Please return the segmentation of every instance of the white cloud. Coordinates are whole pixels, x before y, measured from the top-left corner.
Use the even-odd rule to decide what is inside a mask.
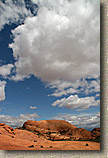
[[[6,100],[5,99],[5,91],[6,81],[0,81],[0,101]]]
[[[35,113],[31,114],[20,114],[20,116],[16,116],[4,115],[0,115],[0,122],[1,122],[13,127],[21,127],[25,121],[30,120],[34,120],[38,118],[39,116]]]
[[[93,81],[92,80],[90,85],[89,88],[92,88],[91,90],[92,93],[94,90],[95,92],[100,92],[100,80],[93,80]],[[93,88],[92,88],[93,87]]]
[[[48,87],[49,87],[53,89],[57,88],[58,89],[61,91],[72,86],[73,83],[71,82],[66,81],[62,80],[60,80],[52,82],[45,86]],[[76,80],[76,82],[77,82],[77,81]],[[76,83],[75,82],[75,84],[76,84]]]
[[[76,108],[83,109],[88,108],[91,106],[97,105],[99,101],[96,101],[94,97],[90,97],[80,98],[78,96],[79,93],[83,92],[87,95],[91,93],[100,91],[99,87],[101,86],[95,81],[91,81],[89,84],[84,78],[88,77],[95,78],[99,77],[100,71],[100,4],[98,0],[95,1],[91,0],[58,0],[51,0],[53,1],[45,0],[32,0],[33,3],[38,4],[39,8],[36,16],[33,16],[30,11],[27,10],[25,6],[24,0],[19,4],[17,3],[15,4],[10,0],[5,3],[0,2],[1,6],[1,15],[2,13],[0,29],[2,29],[5,24],[7,24],[18,21],[20,18],[25,19],[24,23],[13,30],[12,33],[14,38],[12,43],[8,46],[13,49],[13,56],[16,62],[14,63],[16,72],[16,75],[9,78],[15,81],[24,80],[24,78],[29,77],[33,75],[48,84],[50,88],[55,88],[54,93],[49,95],[50,96],[60,97],[64,95],[70,95],[70,97],[55,101],[53,104],[54,107],[57,104],[62,107],[63,106],[70,108]],[[5,77],[11,70],[3,71]],[[83,81],[80,80],[83,78]],[[80,89],[77,88],[80,86]]]
[[[37,107],[35,106],[30,106],[30,109],[37,109]]]
[[[54,90],[56,91],[52,94],[47,96],[51,96],[60,97],[63,95],[72,94],[80,92],[79,91],[73,88],[68,88],[70,89],[60,91],[58,90]]]
[[[77,108],[85,110],[83,109],[87,109],[91,107],[92,106],[98,106],[99,104],[99,100],[95,100],[95,97],[91,96],[93,97],[85,97],[81,98],[77,96],[79,95],[70,95],[69,97],[60,99],[61,100],[57,100],[51,105],[54,106],[65,107],[71,109]]]
[[[60,97],[63,95],[74,94],[85,93],[83,94],[87,95],[91,93],[99,93],[100,91],[100,80],[99,78],[95,78],[93,79],[92,77],[92,80],[82,79],[84,80],[78,80],[74,82],[67,82],[61,81],[53,82],[53,83],[48,85],[49,87],[54,89],[54,93],[53,93],[47,96],[51,96]]]
[[[96,94],[95,98],[96,97],[100,97],[100,94]]]
[[[95,77],[99,75],[100,71],[100,45],[100,39],[99,35],[100,29],[100,23],[99,25],[100,16],[99,11],[100,5],[99,1],[87,1],[83,0],[71,1],[63,0],[59,1],[57,0],[53,1],[43,1],[39,1],[39,8],[37,16],[30,17],[26,18],[25,22],[12,31],[14,38],[14,42],[10,46],[13,50],[13,56],[17,61],[15,62],[16,70],[17,75],[11,79],[15,79],[18,74],[20,76],[19,80],[23,77],[32,74],[37,77],[44,81],[51,83],[61,80],[66,81],[73,82],[82,78],[89,76]],[[38,1],[33,1],[34,3]]]
[[[83,128],[87,129],[92,130],[93,128],[100,127],[100,113],[98,112],[96,113],[82,114],[72,115],[74,114],[64,114],[66,113],[62,114],[57,114],[59,115],[52,118],[55,119],[65,120],[71,123],[77,127],[79,128]]]
[[[20,118],[27,119],[31,119],[38,118],[38,115],[35,113],[31,114],[20,114]]]
[[[16,76],[12,76],[7,79],[12,80],[13,80],[17,82],[18,81],[22,81],[26,78],[30,78],[30,74],[29,76],[17,74]]]
[[[5,78],[11,73],[11,69],[15,66],[12,64],[6,64],[8,65],[4,65],[0,66],[0,75],[4,77]]]
[[[25,17],[30,16],[31,16],[31,14],[30,10],[27,10],[25,6],[24,0],[20,0],[20,2],[16,1],[16,2],[12,0],[5,0],[5,2],[4,4],[1,0],[0,3],[0,12],[1,16],[0,17],[0,30],[3,29],[4,25],[5,27],[5,24],[15,23],[17,22],[25,19]]]

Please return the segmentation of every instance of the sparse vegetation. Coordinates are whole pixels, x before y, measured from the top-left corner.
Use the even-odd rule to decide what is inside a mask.
[[[33,145],[27,147],[32,148],[35,146]]]
[[[88,146],[88,143],[86,143],[86,146]]]
[[[81,133],[79,132],[83,129],[73,128],[67,133],[66,134],[62,134],[65,133],[66,129],[62,130],[62,133],[59,132],[61,131],[57,128],[52,126],[52,123],[49,131],[43,128],[42,129],[36,126],[36,128],[31,126],[24,126],[28,128],[26,129],[24,128],[16,129],[11,132],[11,127],[4,125],[7,130],[6,132],[4,129],[4,127],[0,127],[1,129],[0,134],[3,134],[1,135],[0,136],[0,141],[1,141],[0,145],[1,149],[6,149],[6,150],[14,148],[14,150],[37,150],[69,150],[73,149],[86,150],[91,150],[91,148],[94,150],[100,150],[100,137],[98,132],[95,132],[95,134],[90,134],[90,132],[86,131],[86,133]],[[72,136],[70,136],[69,132],[72,132]],[[15,146],[13,146],[13,139],[14,141]],[[6,147],[5,143],[8,144]],[[31,131],[34,130],[35,128],[35,131]],[[48,140],[50,139],[51,141]],[[42,127],[44,127],[43,125]],[[96,143],[97,142],[99,143]]]
[[[53,133],[49,132],[48,133],[44,133],[44,134],[48,134],[49,135]]]
[[[13,134],[15,135],[14,131]]]
[[[34,142],[37,142],[35,139]]]
[[[100,141],[100,137],[98,137],[95,139],[90,141],[97,142],[99,143]]]

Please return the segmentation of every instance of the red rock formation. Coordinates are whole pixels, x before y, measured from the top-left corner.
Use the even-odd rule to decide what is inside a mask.
[[[0,134],[8,135],[13,134],[13,128],[9,126],[4,124],[5,123],[0,123]]]
[[[0,123],[0,126],[4,126],[5,124],[4,123]]]
[[[30,121],[25,122],[22,128],[26,129],[27,130],[32,131],[36,134],[39,135],[44,138],[51,140],[86,140],[95,139],[95,138],[94,134],[89,131],[86,130],[82,128],[78,128],[75,126],[66,121],[62,120],[52,120],[38,121],[34,121],[28,120]]]
[[[22,150],[29,150],[29,148],[31,148],[35,147],[35,150],[37,145],[37,149],[40,150],[42,142],[44,144],[48,144],[48,142],[51,142],[43,138],[40,138],[35,134],[30,131],[22,130],[21,128],[19,129],[14,129],[11,127],[2,123],[0,123],[0,150],[13,150],[17,149]]]
[[[73,137],[73,140],[86,140],[95,139],[94,133],[93,135],[90,131],[85,130],[87,129],[79,128],[75,128],[77,129],[70,129],[67,133],[66,135],[71,136],[72,139]]]
[[[23,128],[25,128],[29,130],[30,129],[32,131],[34,131],[39,128],[40,130],[45,129],[43,130],[49,131],[49,130],[53,132],[61,132],[65,130],[67,131],[68,130],[71,128],[78,128],[68,122],[64,120],[50,120],[36,121],[28,120],[30,121],[26,121],[23,126]]]
[[[0,150],[100,150],[100,143],[93,142],[87,141],[86,142],[89,145],[85,145],[85,143],[84,141],[67,141],[70,140],[78,140],[82,138],[91,138],[90,136],[90,132],[86,130],[82,129],[79,129],[65,121],[54,121],[54,125],[52,120],[47,120],[49,121],[39,121],[39,123],[36,122],[38,121],[32,122],[33,121],[28,121],[24,124],[23,128],[18,128],[14,129],[11,127],[2,123],[0,123]],[[50,141],[52,140],[58,140],[60,141]],[[28,129],[31,130],[31,129],[34,131],[28,131]],[[66,140],[61,142],[60,140],[64,140]],[[45,132],[49,132],[50,133],[45,133]],[[24,128],[25,126],[25,130]]]
[[[95,128],[90,132],[94,134],[96,138],[99,138],[100,136],[100,128]]]

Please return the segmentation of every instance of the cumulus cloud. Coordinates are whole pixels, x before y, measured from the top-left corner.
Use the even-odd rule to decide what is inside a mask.
[[[26,18],[24,17],[30,16],[32,15],[29,9],[28,11],[25,5],[24,0],[20,0],[20,2],[12,0],[5,0],[5,3],[2,2],[4,1],[0,1],[0,30],[3,29],[3,26],[4,28],[5,24],[15,23],[19,21],[22,21]]]
[[[99,104],[99,100],[95,100],[95,97],[85,97],[81,98],[77,96],[79,95],[70,95],[69,97],[65,98],[65,97],[59,100],[59,99],[55,101],[52,105],[53,106],[65,107],[71,109],[80,108],[84,110],[85,109],[87,109],[91,107],[92,106],[98,106]]]
[[[30,106],[30,109],[34,109],[33,110],[38,108],[35,106]]]
[[[5,99],[5,91],[6,81],[0,81],[0,101],[6,100]]]
[[[56,90],[55,91],[53,94],[47,96],[51,96],[60,97],[63,95],[71,94],[78,93],[78,90],[77,90],[73,88],[68,88],[70,89],[59,91],[58,89]]]
[[[95,80],[91,81],[91,84],[89,86],[90,90],[91,88],[90,92],[96,91],[94,92],[100,92],[100,80]]]
[[[15,66],[12,64],[6,64],[8,65],[4,65],[0,66],[0,75],[4,77],[5,78],[11,73],[11,69]]]
[[[9,80],[13,80],[17,82],[18,81],[24,81],[25,78],[30,78],[31,76],[29,74],[29,76],[17,74],[18,75],[14,76],[8,77]]]
[[[25,80],[23,78],[28,78],[32,75],[40,79],[46,83],[51,88],[55,88],[54,93],[49,95],[50,96],[60,97],[64,95],[71,95],[66,98],[65,96],[60,100],[55,101],[52,105],[55,106],[57,105],[61,107],[74,108],[84,109],[92,106],[96,106],[100,103],[93,97],[78,98],[78,93],[84,93],[87,95],[91,93],[98,93],[100,89],[99,81],[97,79],[100,73],[100,4],[98,0],[92,1],[94,0],[50,0],[52,1],[44,0],[31,0],[34,5],[37,4],[38,8],[37,14],[34,16],[25,4],[24,0],[21,0],[20,3],[9,0],[4,2],[6,3],[0,2],[1,14],[2,16],[0,20],[1,21],[0,28],[2,29],[5,24],[9,24],[11,22],[17,22],[20,18],[24,20],[22,24],[15,28],[12,32],[14,38],[12,43],[8,46],[13,49],[13,56],[15,60],[14,66],[15,74],[9,78],[15,81]],[[9,64],[6,70],[2,72],[2,76],[5,76],[9,74],[12,68],[12,66],[9,70]],[[89,77],[96,80],[89,82],[85,79]],[[0,68],[3,69],[3,66]]]
[[[65,0],[57,1],[59,0],[45,1],[47,0],[37,1],[33,0],[33,3],[37,3],[39,7],[38,11],[36,16],[26,18],[23,24],[18,27],[12,31],[14,38],[14,42],[10,46],[13,51],[13,55],[16,61],[15,63],[16,71],[16,76],[12,79],[16,80],[17,76],[20,76],[19,80],[25,76],[32,74],[37,77],[46,82],[51,83],[61,80],[66,81],[73,82],[82,78],[86,78],[88,76],[96,77],[100,72],[99,68],[100,60],[100,41],[99,33],[100,27],[99,22],[100,18],[99,13],[100,4],[97,0],[95,2],[91,0],[87,1],[83,0],[71,1]]]
[[[0,115],[0,122],[1,122],[13,127],[21,127],[25,121],[30,120],[34,120],[38,118],[39,116],[35,113],[31,114],[20,114],[20,116],[16,116],[4,115]]]
[[[62,114],[57,114],[59,115],[52,118],[55,119],[65,120],[71,123],[77,127],[78,128],[84,128],[90,130],[94,129],[92,128],[100,127],[100,112],[96,112],[98,113],[81,114],[73,115],[75,114],[64,114],[66,113]]]
[[[54,93],[53,93],[47,96],[51,96],[60,97],[64,95],[73,94],[77,94],[81,93],[79,94],[84,93],[86,95],[94,93],[99,93],[100,91],[100,81],[99,77],[97,78],[92,79],[94,78],[91,79],[93,80],[88,79],[90,80],[85,79],[81,80],[77,80],[76,82],[67,82],[61,81],[53,82],[53,83],[48,85],[48,87],[52,88],[53,90],[54,88]]]

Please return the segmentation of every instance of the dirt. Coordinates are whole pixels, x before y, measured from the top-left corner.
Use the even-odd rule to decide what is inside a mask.
[[[100,150],[100,143],[87,141],[50,141],[39,138],[34,137],[34,138],[30,139],[32,140],[25,138],[27,139],[22,139],[14,136],[14,137],[2,135],[0,135],[0,150]],[[86,145],[87,144],[89,145]]]
[[[70,138],[69,136],[69,138],[65,135],[64,136],[61,134],[60,133],[55,135],[56,134],[51,134],[51,137],[57,137],[56,140],[58,137],[58,141],[56,141],[48,140],[46,136],[44,138],[44,135],[39,135],[34,131],[29,131],[26,129],[19,128],[15,129],[14,129],[11,127],[2,123],[0,123],[0,150],[100,150],[100,143],[86,140],[87,141],[79,141],[79,139],[81,136],[82,133],[86,139],[88,134],[90,135],[88,131],[86,131],[86,134],[84,129],[71,128],[70,123],[69,125],[68,123],[62,121],[62,123],[57,121],[56,120],[56,124],[55,128],[54,125],[46,126],[46,124],[44,124],[44,128],[39,128],[39,132],[40,130],[40,129],[45,133],[44,129],[45,130],[46,130],[48,126],[48,130],[51,129],[50,132],[55,132],[53,131],[60,132],[58,131],[62,129],[62,130],[67,129],[67,127],[72,129],[69,132],[70,135],[71,133],[72,135],[72,131],[76,130],[76,134],[74,131],[75,136],[74,134],[75,139],[77,135],[78,140],[66,140]],[[61,142],[61,137],[63,137],[62,140]],[[29,128],[32,129],[33,126]],[[41,126],[43,125],[42,123]],[[36,128],[35,126],[34,128]],[[64,133],[67,134],[68,133]],[[57,123],[58,122],[58,125]]]

